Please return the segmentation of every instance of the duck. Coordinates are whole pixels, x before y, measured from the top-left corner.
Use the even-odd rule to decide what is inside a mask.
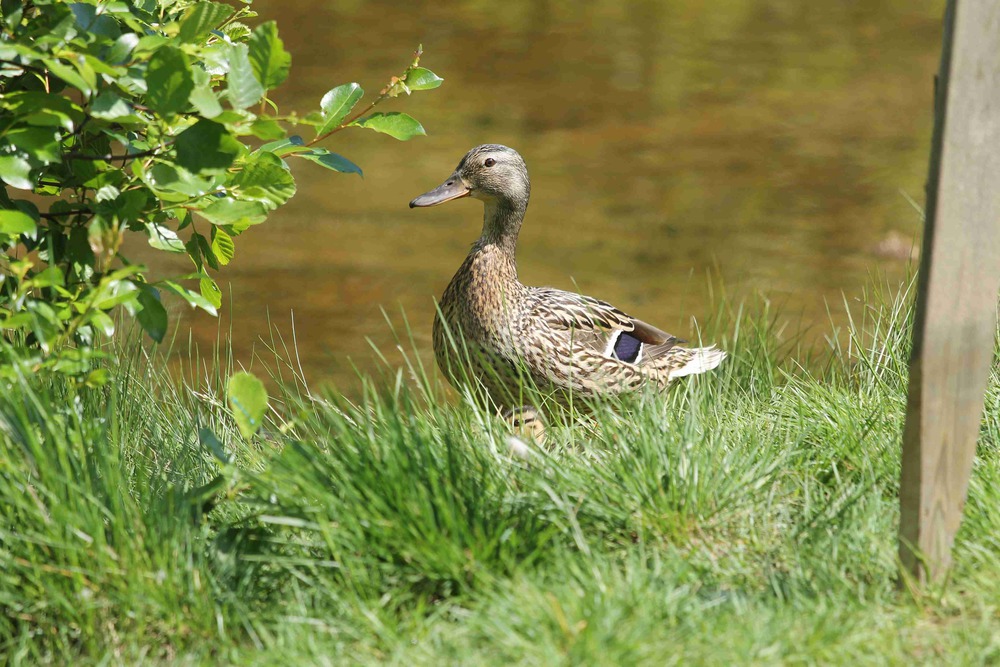
[[[454,388],[472,387],[513,425],[541,419],[535,406],[524,403],[529,393],[564,407],[590,405],[595,399],[635,392],[648,387],[664,391],[676,379],[711,371],[727,357],[726,352],[715,347],[684,347],[683,340],[634,317],[603,300],[550,287],[528,287],[518,280],[516,253],[518,239],[532,190],[525,161],[516,150],[499,144],[484,144],[468,150],[451,175],[439,186],[409,201],[410,208],[432,207],[463,198],[479,199],[484,205],[483,230],[440,298],[433,327],[433,347],[437,365]],[[531,386],[537,393],[524,391]]]

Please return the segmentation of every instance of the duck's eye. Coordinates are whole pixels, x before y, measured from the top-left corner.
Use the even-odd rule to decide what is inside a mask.
[[[492,158],[487,158],[483,164],[487,167],[491,167],[495,165],[496,164],[496,160]]]

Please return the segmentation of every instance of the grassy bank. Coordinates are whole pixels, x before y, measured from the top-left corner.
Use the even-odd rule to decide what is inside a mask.
[[[980,663],[1000,661],[1000,382],[994,372],[954,573],[947,586],[917,595],[897,591],[895,551],[900,434],[904,411],[909,310],[905,296],[883,305],[877,294],[829,358],[804,360],[777,335],[771,318],[722,309],[707,335],[733,354],[717,374],[679,384],[668,398],[645,396],[599,409],[591,421],[554,424],[547,446],[524,458],[511,456],[503,432],[490,416],[464,403],[447,404],[440,387],[428,379],[372,382],[361,402],[290,388],[271,398],[279,409],[263,434],[250,443],[241,439],[220,397],[224,369],[184,384],[171,379],[139,351],[120,356],[104,389],[77,389],[61,380],[25,375],[0,397],[0,650],[12,663],[56,660],[275,663],[505,664],[870,663]]]

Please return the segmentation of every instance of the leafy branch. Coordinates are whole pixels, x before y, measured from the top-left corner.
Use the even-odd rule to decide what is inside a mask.
[[[404,92],[408,95],[415,90],[428,90],[440,86],[443,80],[431,71],[418,66],[422,52],[422,44],[414,54],[414,59],[406,70],[398,77],[394,76],[373,101],[360,111],[348,117],[354,106],[363,96],[363,91],[359,85],[355,83],[337,87],[328,92],[321,102],[321,107],[324,111],[323,122],[316,138],[306,145],[311,146],[354,124],[386,133],[401,139],[407,139],[420,134],[425,134],[423,128],[415,119],[405,114],[398,114],[391,127],[385,120],[374,121],[362,118],[379,104]]]
[[[256,15],[247,5],[237,8],[223,2],[160,0],[119,3],[37,0],[29,6],[6,2],[0,14],[0,178],[0,258],[8,269],[0,281],[0,327],[10,335],[19,330],[41,350],[44,364],[58,365],[65,349],[76,347],[75,355],[115,328],[107,312],[123,306],[157,342],[166,332],[167,315],[159,295],[168,292],[214,315],[223,296],[211,273],[233,261],[239,236],[260,223],[295,194],[296,184],[285,160],[290,157],[305,159],[336,172],[361,174],[360,166],[317,145],[345,127],[360,127],[405,140],[425,133],[423,127],[408,114],[371,112],[391,97],[440,86],[442,79],[419,65],[420,49],[404,72],[390,81],[371,102],[355,110],[365,93],[356,82],[336,87],[324,95],[317,110],[303,116],[280,113],[270,94],[286,80],[292,63],[273,21],[251,27],[242,22]],[[155,250],[186,255],[195,269],[185,276],[152,281],[119,254],[128,230],[142,234]],[[305,124],[315,128],[315,138],[307,144],[287,128]]]

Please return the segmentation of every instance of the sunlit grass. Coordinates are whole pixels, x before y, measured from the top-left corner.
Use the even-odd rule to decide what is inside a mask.
[[[0,397],[0,651],[14,663],[87,658],[132,664],[140,660],[249,663],[386,662],[398,664],[645,664],[989,662],[1000,659],[1000,464],[1000,383],[994,373],[954,574],[947,585],[916,598],[896,586],[897,488],[909,334],[909,297],[876,293],[826,357],[803,353],[762,304],[720,307],[703,334],[732,353],[716,373],[679,383],[667,398],[650,394],[596,407],[591,416],[553,416],[546,441],[525,457],[512,455],[502,424],[470,398],[450,402],[435,375],[408,352],[402,369],[362,383],[360,401],[306,388],[291,345],[271,338],[283,382],[271,399],[277,408],[256,440],[245,443],[226,411],[222,387],[234,365],[223,348],[176,379],[138,346],[120,353],[104,389],[78,389],[58,378],[24,376]]]

